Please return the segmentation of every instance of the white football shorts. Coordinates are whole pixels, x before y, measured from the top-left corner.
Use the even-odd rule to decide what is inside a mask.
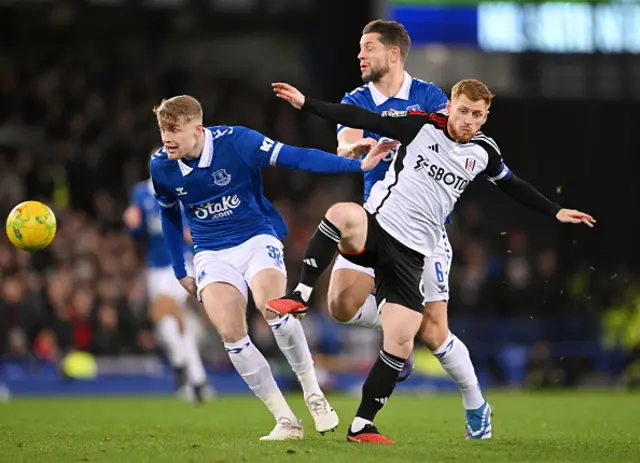
[[[283,244],[276,237],[269,235],[258,235],[235,247],[217,251],[199,251],[194,258],[194,264],[199,300],[203,288],[212,283],[221,282],[230,284],[237,288],[247,300],[251,279],[260,271],[266,269],[275,269],[281,272],[286,278],[287,274],[284,262]]]
[[[181,307],[185,304],[189,296],[189,294],[182,286],[176,278],[171,266],[166,267],[150,268],[147,269],[147,288],[149,300],[152,302],[161,296],[167,296],[173,298]],[[195,276],[193,267],[191,263],[187,261],[186,265],[188,276]]]

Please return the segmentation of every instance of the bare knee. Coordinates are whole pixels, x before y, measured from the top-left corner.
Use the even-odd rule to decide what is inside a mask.
[[[364,301],[356,295],[347,291],[342,291],[336,294],[329,294],[328,301],[328,308],[331,315],[335,320],[341,323],[346,323],[352,320],[358,312]]]
[[[423,316],[419,313],[397,304],[388,304],[383,305],[381,320],[383,329],[383,342],[384,350],[389,353],[406,359],[411,353],[413,349],[415,336],[419,330],[422,317]]]
[[[352,252],[356,252],[361,251],[365,244],[367,229],[367,218],[366,213],[360,205],[353,203],[337,203],[328,210],[325,218],[334,225],[340,232],[340,247],[343,251]]]
[[[352,269],[339,269],[332,273],[328,293],[328,308],[331,315],[335,320],[341,323],[348,323],[356,316],[360,308],[365,302],[369,294],[373,291],[375,284],[373,278],[366,274],[360,271]]]
[[[239,341],[247,336],[247,332],[245,307],[246,303],[243,297],[237,289],[227,284],[215,283],[205,287],[202,293],[203,304],[206,312],[211,322],[220,336],[223,342],[227,343],[231,343]]]
[[[329,208],[325,216],[328,220],[340,230],[347,229],[351,226],[353,226],[354,218],[359,214],[360,206],[354,203],[346,202],[341,202],[333,205]]]
[[[230,327],[227,329],[219,329],[218,331],[222,341],[225,343],[233,343],[237,342],[241,340],[247,336],[246,330],[241,329],[238,327]]]
[[[419,334],[421,340],[431,351],[438,349],[446,340],[449,334],[447,314],[447,303],[444,301],[426,303],[422,322]]]

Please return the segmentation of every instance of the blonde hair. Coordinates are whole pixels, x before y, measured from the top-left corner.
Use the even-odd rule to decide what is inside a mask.
[[[452,89],[451,97],[452,101],[462,95],[464,95],[473,102],[480,101],[484,101],[489,108],[494,96],[486,85],[480,81],[475,79],[464,79],[455,84]]]
[[[159,105],[152,109],[157,118],[159,127],[166,130],[175,129],[179,122],[187,123],[196,120],[202,121],[203,115],[202,106],[198,100],[188,95],[181,95],[167,99],[163,99]]]

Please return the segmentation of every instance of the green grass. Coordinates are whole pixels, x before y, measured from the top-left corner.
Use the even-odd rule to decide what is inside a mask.
[[[396,446],[379,446],[345,443],[345,430],[357,407],[357,397],[332,397],[331,402],[343,420],[339,429],[322,437],[315,433],[309,416],[299,396],[293,396],[289,401],[307,426],[305,440],[296,442],[260,442],[258,437],[269,432],[275,423],[256,398],[249,397],[223,397],[199,408],[170,399],[113,399],[17,400],[0,406],[0,462],[62,462],[253,462],[260,461],[287,462],[355,463],[364,462],[510,462],[640,462],[640,396],[620,393],[568,393],[541,395],[496,393],[489,396],[494,412],[494,439],[490,441],[464,441],[461,402],[457,396],[394,396],[378,417],[377,425],[389,437],[397,441]]]

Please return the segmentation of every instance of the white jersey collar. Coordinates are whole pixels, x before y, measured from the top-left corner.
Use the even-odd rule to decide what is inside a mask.
[[[402,86],[398,92],[394,97],[399,99],[408,100],[411,88],[412,82],[412,78],[407,71],[404,71],[403,80]],[[385,103],[389,98],[377,90],[373,82],[369,82],[367,85],[370,90],[374,103],[379,106]]]
[[[213,156],[213,136],[211,132],[208,128],[204,128],[205,132],[205,144],[201,155],[199,160],[198,167],[201,168],[206,168],[210,167],[212,162]],[[179,166],[182,176],[187,176],[194,170],[180,159],[178,162]]]

